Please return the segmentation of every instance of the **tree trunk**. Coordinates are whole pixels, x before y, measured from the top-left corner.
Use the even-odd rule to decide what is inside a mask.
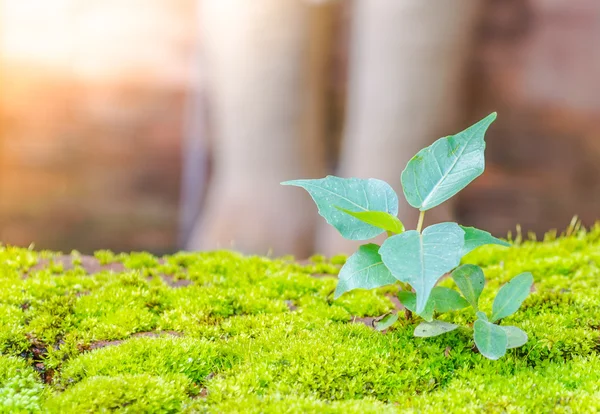
[[[356,0],[353,4],[350,46],[347,114],[339,172],[342,177],[378,178],[388,181],[398,192],[400,200],[400,218],[408,228],[415,228],[418,212],[407,204],[402,195],[400,176],[407,161],[419,150],[441,136],[457,132],[463,128],[456,123],[461,107],[462,76],[479,7],[478,0],[459,0],[451,1],[429,0]],[[354,251],[358,243],[343,240],[335,231],[324,225],[319,230],[318,251],[328,254]],[[445,221],[452,218],[451,204],[446,203],[426,215],[429,222]]]
[[[203,0],[201,22],[206,59],[209,66],[208,92],[212,116],[214,169],[202,217],[194,229],[189,248],[194,249],[234,248],[249,253],[264,253],[307,255],[312,252],[316,217],[312,201],[305,193],[280,186],[279,182],[290,179],[317,177],[324,174],[324,162],[322,128],[311,124],[317,115],[309,113],[307,103],[313,102],[323,77],[309,78],[309,65],[319,65],[319,54],[312,56],[309,52],[311,30],[309,24],[310,6],[301,0]]]

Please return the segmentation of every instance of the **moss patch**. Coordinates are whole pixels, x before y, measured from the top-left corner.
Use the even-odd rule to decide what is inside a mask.
[[[247,257],[230,252],[182,253],[159,258],[146,253],[116,254],[104,250],[91,257],[0,246],[0,412],[49,412],[72,413],[118,410],[125,412],[342,412],[346,413],[415,412],[595,412],[600,408],[600,226],[558,239],[549,234],[543,242],[526,241],[507,249],[490,246],[473,251],[465,260],[483,267],[488,282],[480,306],[487,311],[499,286],[520,272],[531,271],[535,278],[535,291],[506,323],[520,327],[529,334],[530,342],[495,363],[474,352],[470,328],[463,328],[438,338],[418,339],[411,336],[417,322],[401,314],[398,322],[383,334],[367,325],[373,318],[394,309],[396,287],[352,292],[333,302],[335,276],[344,259],[316,257],[301,265],[288,258]],[[442,318],[464,324],[472,320],[468,309]],[[448,278],[441,284],[453,286]]]
[[[14,357],[0,356],[0,413],[31,412],[40,412],[40,406],[41,398],[44,391],[44,387],[32,368],[22,359]]]

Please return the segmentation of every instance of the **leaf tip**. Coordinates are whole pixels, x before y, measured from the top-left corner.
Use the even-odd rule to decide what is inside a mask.
[[[334,294],[333,299],[336,300],[344,294],[342,293],[345,293],[344,289],[340,287],[340,283],[338,281],[338,284],[334,292]]]

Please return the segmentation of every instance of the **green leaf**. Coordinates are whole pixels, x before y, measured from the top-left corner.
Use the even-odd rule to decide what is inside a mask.
[[[476,314],[477,318],[487,322],[489,322],[489,320],[487,316],[484,312],[481,311],[477,311]]]
[[[344,293],[357,288],[371,289],[395,283],[397,281],[383,263],[379,251],[379,246],[375,244],[367,244],[359,247],[359,250],[350,257],[348,259],[340,271],[338,276],[339,280],[333,297],[336,299]]]
[[[525,332],[518,328],[514,326],[500,326],[505,332],[507,336],[507,348],[510,349],[519,347],[525,344],[528,340],[528,336]]]
[[[402,305],[409,310],[414,313],[416,313],[416,300],[417,296],[414,292],[400,291],[398,294],[398,298]],[[418,315],[427,321],[433,321],[433,316],[435,304],[431,297],[424,310],[420,313]]]
[[[416,310],[416,295],[414,292],[404,291],[406,290],[402,290],[398,292],[398,298],[402,305],[409,310],[414,313]],[[432,310],[433,312],[433,307]]]
[[[493,303],[492,308],[491,322],[495,322],[500,319],[507,317],[516,312],[526,298],[529,294],[534,281],[531,273],[525,272],[515,277],[500,289]]]
[[[478,312],[478,301],[484,287],[485,281],[484,274],[480,267],[470,264],[465,264],[454,270],[451,275],[455,283],[469,304]]]
[[[383,230],[340,211],[335,206],[348,210],[358,212],[379,211],[388,213],[394,216],[398,215],[398,197],[392,188],[383,181],[375,179],[342,178],[331,176],[321,179],[310,179],[287,181],[280,184],[300,187],[307,190],[317,205],[320,215],[324,217],[326,221],[337,229],[343,237],[352,240],[366,240],[378,236]]]
[[[396,217],[386,212],[376,211],[366,211],[356,212],[341,208],[342,207],[334,206],[339,210],[354,217],[363,222],[382,229],[397,234],[404,232],[404,224]]]
[[[398,320],[398,314],[396,313],[390,313],[388,314],[383,316],[380,320],[375,322],[375,329],[378,331],[382,331],[389,328],[390,327]]]
[[[496,118],[496,113],[492,113],[482,120],[458,134],[439,139],[431,145],[418,152],[408,163],[402,174],[401,179],[404,193],[407,200],[410,205],[423,211],[428,210],[446,201],[465,187],[476,178],[483,173],[485,166],[484,154],[485,146],[484,135],[489,126]]]
[[[434,308],[436,312],[443,313],[463,309],[470,304],[456,291],[452,289],[444,287],[438,286],[434,288],[433,287],[430,298],[434,303]]]
[[[463,249],[463,256],[467,254],[476,248],[488,244],[494,244],[503,246],[510,247],[510,243],[500,239],[494,237],[488,232],[472,227],[459,226],[465,231],[465,243]]]
[[[495,361],[505,355],[508,344],[507,334],[500,326],[478,319],[474,324],[474,337],[475,343],[481,354],[487,358]]]
[[[432,290],[439,278],[460,264],[461,253],[464,242],[464,232],[456,223],[440,223],[426,228],[422,233],[412,230],[386,239],[379,252],[385,265],[398,280],[410,284],[417,294],[416,313],[421,314],[424,310]]]
[[[418,325],[415,329],[414,334],[415,337],[432,337],[440,335],[449,332],[458,328],[458,325],[453,324],[437,320],[434,320],[430,322],[423,322]]]
[[[465,308],[470,304],[457,292],[446,287],[436,286],[432,290],[428,301],[424,311],[418,315],[427,321],[431,321],[433,318],[433,311],[444,313]],[[400,291],[398,295],[399,300],[404,307],[415,313],[416,307],[416,295],[414,292]]]

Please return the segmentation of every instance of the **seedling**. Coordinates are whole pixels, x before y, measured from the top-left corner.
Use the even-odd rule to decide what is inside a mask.
[[[456,325],[433,319],[434,313],[443,313],[472,305],[478,317],[474,325],[475,341],[481,353],[491,359],[499,359],[509,348],[523,345],[527,340],[526,334],[514,327],[501,327],[493,323],[515,312],[530,291],[523,294],[526,283],[533,280],[530,274],[519,275],[498,292],[491,319],[478,310],[477,301],[484,285],[483,272],[475,266],[457,268],[463,256],[480,246],[487,244],[510,246],[507,242],[496,238],[486,231],[449,222],[432,225],[423,229],[425,212],[449,199],[484,172],[485,165],[484,154],[485,146],[484,135],[490,125],[496,118],[495,112],[456,135],[444,137],[418,152],[408,163],[401,176],[404,195],[409,204],[420,211],[416,230],[405,230],[404,224],[398,219],[398,197],[390,185],[378,179],[343,178],[328,176],[322,179],[306,179],[287,181],[281,184],[302,187],[309,193],[317,205],[320,214],[346,238],[352,240],[369,240],[385,232],[389,236],[381,246],[371,243],[362,245],[347,261],[340,271],[338,284],[334,294],[335,299],[354,288],[371,289],[400,282],[410,286],[412,291],[401,290],[398,297],[405,307],[426,320],[415,329],[415,336],[434,336],[456,329]],[[454,269],[453,278],[462,294],[452,289],[436,286],[439,279]],[[395,320],[391,316],[379,324],[380,328],[387,327]]]
[[[426,321],[418,325],[415,329],[414,335],[418,337],[433,337],[449,332],[460,326],[439,320],[433,320],[432,316],[434,310],[441,313],[462,309],[469,306],[473,308],[477,319],[474,323],[474,340],[481,354],[490,359],[495,360],[505,355],[508,349],[519,347],[525,344],[528,339],[527,334],[517,327],[511,326],[500,326],[495,323],[516,312],[528,295],[533,284],[533,276],[527,272],[515,277],[500,289],[493,303],[491,317],[479,310],[478,303],[485,284],[483,272],[477,265],[465,264],[454,270],[451,275],[462,295],[451,289],[436,286],[432,291],[425,313],[421,315]],[[410,310],[414,310],[414,293],[401,291],[399,297],[404,306]]]

